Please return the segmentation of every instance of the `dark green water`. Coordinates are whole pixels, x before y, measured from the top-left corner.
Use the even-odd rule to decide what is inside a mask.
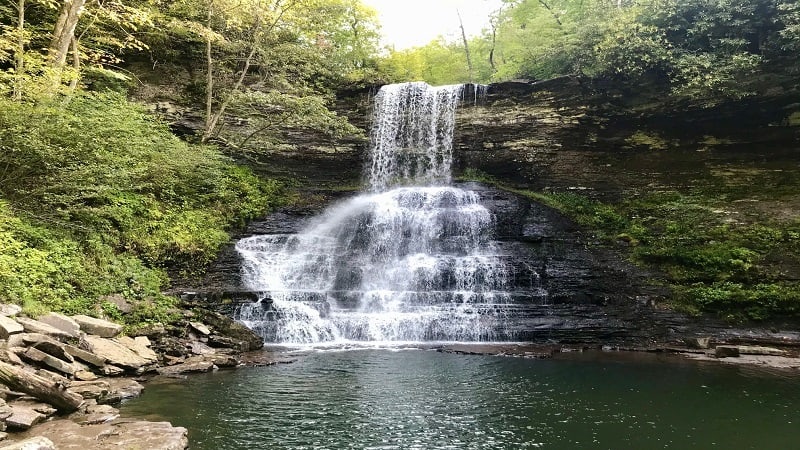
[[[193,376],[186,381],[148,384],[145,395],[124,405],[123,414],[169,421],[190,430],[191,449],[354,448],[395,449],[515,449],[530,448],[569,449],[800,449],[800,378],[756,372],[716,365],[690,363],[641,355],[577,355],[555,361],[498,357],[453,355],[421,350],[363,350],[312,353],[300,357],[296,363]]]

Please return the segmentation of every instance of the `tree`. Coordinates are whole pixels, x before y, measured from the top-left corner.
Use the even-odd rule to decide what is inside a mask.
[[[86,2],[85,0],[64,0],[59,12],[58,18],[55,24],[52,35],[52,39],[48,49],[48,54],[52,64],[56,68],[63,68],[66,63],[67,56],[71,45],[75,37],[75,31]]]

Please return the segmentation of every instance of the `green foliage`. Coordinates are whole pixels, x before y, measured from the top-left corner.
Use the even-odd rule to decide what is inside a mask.
[[[794,282],[760,283],[750,285],[730,282],[716,282],[709,284],[698,283],[684,288],[679,291],[679,306],[688,312],[717,311],[721,313],[725,319],[732,321],[751,320],[763,320],[780,315],[785,316],[800,316],[800,283]]]
[[[250,91],[234,96],[230,111],[240,117],[249,117],[248,121],[239,127],[222,132],[221,137],[238,150],[248,152],[259,152],[272,150],[285,142],[285,135],[299,130],[309,133],[320,133],[331,139],[338,139],[348,136],[362,136],[363,132],[349,123],[346,118],[339,116],[327,108],[325,99],[319,96],[297,96],[276,91],[264,92]]]
[[[608,246],[625,246],[634,262],[660,270],[675,294],[677,309],[696,314],[707,312],[716,313],[729,320],[762,320],[779,316],[800,316],[800,283],[785,273],[785,267],[800,267],[800,221],[740,223],[727,220],[719,192],[699,193],[690,196],[674,192],[666,192],[635,198],[616,204],[603,203],[580,194],[569,192],[537,192],[513,189],[478,171],[466,170],[461,178],[492,184],[527,197],[556,209],[582,226],[599,242]]]
[[[560,211],[568,212],[569,216],[578,223],[598,232],[599,237],[605,240],[610,240],[620,234],[629,230],[630,224],[628,220],[616,211],[613,207],[574,193],[550,193],[546,194],[528,191],[515,191]]]
[[[169,318],[174,301],[159,293],[167,281],[166,270],[196,271],[213,258],[220,245],[228,240],[226,228],[258,215],[282,199],[279,183],[261,181],[246,169],[232,165],[211,146],[190,146],[171,135],[164,125],[147,116],[142,109],[115,95],[85,95],[74,99],[66,108],[45,104],[34,106],[0,99],[0,195],[5,201],[0,203],[0,300],[21,304],[34,313],[48,310],[116,316],[117,312],[102,298],[118,293],[134,304],[134,312],[122,318],[129,323]]]
[[[509,0],[491,19],[491,27],[469,42],[476,68],[475,79],[479,82],[499,81],[517,78],[545,79],[568,74],[583,74],[637,85],[647,81],[656,81],[665,87],[665,93],[677,99],[701,100],[711,104],[726,98],[739,98],[754,94],[765,88],[756,84],[757,75],[767,73],[782,75],[786,67],[796,72],[799,68],[796,53],[800,46],[800,7],[796,0],[660,0],[649,2],[594,0]],[[467,81],[463,44],[459,42],[444,42],[440,39],[422,47],[390,54],[381,67],[394,80],[423,79],[436,85]]]

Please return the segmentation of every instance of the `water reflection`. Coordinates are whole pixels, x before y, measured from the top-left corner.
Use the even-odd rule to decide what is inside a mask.
[[[395,351],[363,350],[358,351],[309,353],[293,364],[249,369],[198,376],[181,383],[149,385],[142,398],[126,404],[124,413],[165,419],[190,429],[192,449],[310,448],[414,448],[424,449],[475,448],[545,448],[562,449],[613,448],[660,448],[793,449],[800,438],[800,413],[796,407],[800,399],[800,380],[752,372],[743,377],[736,368],[706,365],[665,363],[656,358],[631,360],[595,359],[578,356],[568,360],[531,360],[496,357],[452,355],[420,350]]]

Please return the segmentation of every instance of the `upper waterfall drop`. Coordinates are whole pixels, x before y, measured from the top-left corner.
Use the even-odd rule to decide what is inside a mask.
[[[243,280],[249,289],[264,293],[262,302],[241,307],[235,316],[270,342],[305,343],[363,341],[479,341],[513,339],[513,333],[506,328],[506,312],[511,305],[515,274],[493,240],[494,216],[482,205],[479,193],[450,186],[455,111],[462,99],[463,86],[432,87],[422,82],[384,86],[376,97],[369,162],[365,174],[371,191],[333,205],[295,234],[258,235],[240,240],[236,246],[241,257]]]
[[[461,100],[464,85],[453,85],[434,87],[422,82],[413,82],[383,86],[376,97],[375,101],[367,177],[368,184],[373,191],[383,190],[392,185],[414,183],[437,184],[447,184],[451,181],[452,147],[456,108]]]

